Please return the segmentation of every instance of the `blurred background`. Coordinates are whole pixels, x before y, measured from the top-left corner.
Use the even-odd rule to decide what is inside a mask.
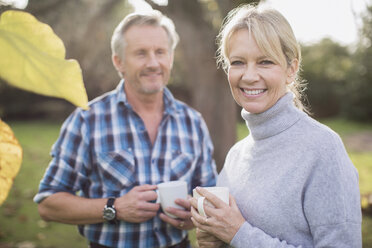
[[[242,1],[234,0],[171,0],[167,1],[117,0],[30,0],[24,10],[34,15],[38,20],[48,24],[63,41],[66,47],[66,58],[76,59],[82,68],[84,83],[90,100],[116,87],[120,79],[112,65],[110,43],[113,30],[124,16],[135,9],[152,8],[159,9],[173,20],[180,37],[180,42],[176,50],[174,69],[169,87],[176,97],[184,101],[202,113],[208,125],[215,147],[215,159],[220,171],[228,149],[239,139],[248,134],[240,115],[240,109],[232,99],[225,73],[216,67],[215,58],[216,47],[215,39],[225,15],[233,8],[243,3],[254,2],[273,6],[283,13],[289,20],[302,46],[303,60],[301,76],[308,84],[306,92],[313,117],[328,125],[340,134],[352,159],[360,174],[360,184],[363,203],[363,247],[372,247],[372,220],[370,216],[372,199],[372,13],[372,0],[313,1],[299,0]],[[38,184],[49,161],[49,153],[51,146],[58,136],[59,129],[64,119],[74,110],[75,106],[63,100],[30,93],[10,86],[0,79],[0,118],[10,125],[24,150],[23,164],[7,200],[0,208],[0,248],[9,247],[27,248],[42,247],[86,247],[84,239],[79,236],[74,226],[43,222],[39,217],[32,198],[37,191]],[[13,7],[0,6],[0,14]]]

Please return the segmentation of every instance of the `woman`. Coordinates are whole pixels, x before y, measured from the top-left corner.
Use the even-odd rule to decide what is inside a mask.
[[[252,247],[256,248],[285,247],[361,247],[361,213],[357,171],[350,160],[339,136],[327,127],[308,116],[301,102],[301,95],[303,88],[298,77],[301,59],[300,49],[289,23],[278,11],[270,9],[260,9],[251,5],[245,5],[230,12],[219,36],[219,61],[228,73],[228,79],[233,97],[242,108],[242,115],[250,131],[248,136],[234,145],[227,155],[224,167],[218,177],[217,186],[227,186],[230,191],[230,205],[226,204],[204,189],[197,188],[198,192],[206,197],[215,207],[203,206],[208,218],[202,217],[197,211],[197,201],[191,198],[193,222],[198,229],[197,237],[200,247],[216,247],[222,244],[229,244],[235,247]]]

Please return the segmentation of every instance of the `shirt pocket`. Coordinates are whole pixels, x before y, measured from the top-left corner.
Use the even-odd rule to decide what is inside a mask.
[[[194,158],[194,155],[189,153],[173,152],[172,157],[172,159],[170,163],[170,180],[182,180],[186,181],[191,182],[192,176],[195,169],[195,164],[196,162]]]
[[[97,162],[98,172],[102,180],[103,189],[103,193],[107,196],[119,196],[129,191],[136,182],[135,167],[135,162],[134,155],[130,151],[124,150],[114,151],[100,153],[97,154]]]

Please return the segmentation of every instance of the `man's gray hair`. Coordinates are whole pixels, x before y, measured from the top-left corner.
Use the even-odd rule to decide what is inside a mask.
[[[160,11],[154,10],[149,11],[141,12],[135,12],[128,15],[121,21],[115,29],[112,36],[111,42],[112,56],[117,55],[122,61],[124,58],[125,54],[124,54],[126,43],[124,36],[125,32],[131,27],[137,25],[148,25],[152,26],[161,27],[165,30],[168,36],[169,42],[169,47],[171,52],[173,52],[179,40],[179,37],[175,29],[173,21],[164,15]]]

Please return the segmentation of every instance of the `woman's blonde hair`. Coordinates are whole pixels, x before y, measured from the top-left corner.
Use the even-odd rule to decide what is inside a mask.
[[[267,56],[283,67],[288,67],[294,59],[298,59],[299,69],[301,62],[301,50],[290,25],[284,16],[276,10],[269,8],[261,9],[257,6],[248,4],[236,8],[229,12],[217,37],[219,48],[217,52],[217,64],[223,68],[227,72],[230,65],[228,58],[228,43],[232,35],[237,31],[246,28],[255,39],[260,50]],[[288,86],[289,90],[295,95],[294,102],[297,107],[303,111],[307,111],[302,101],[305,97],[304,95],[305,85],[296,71],[296,80]]]

